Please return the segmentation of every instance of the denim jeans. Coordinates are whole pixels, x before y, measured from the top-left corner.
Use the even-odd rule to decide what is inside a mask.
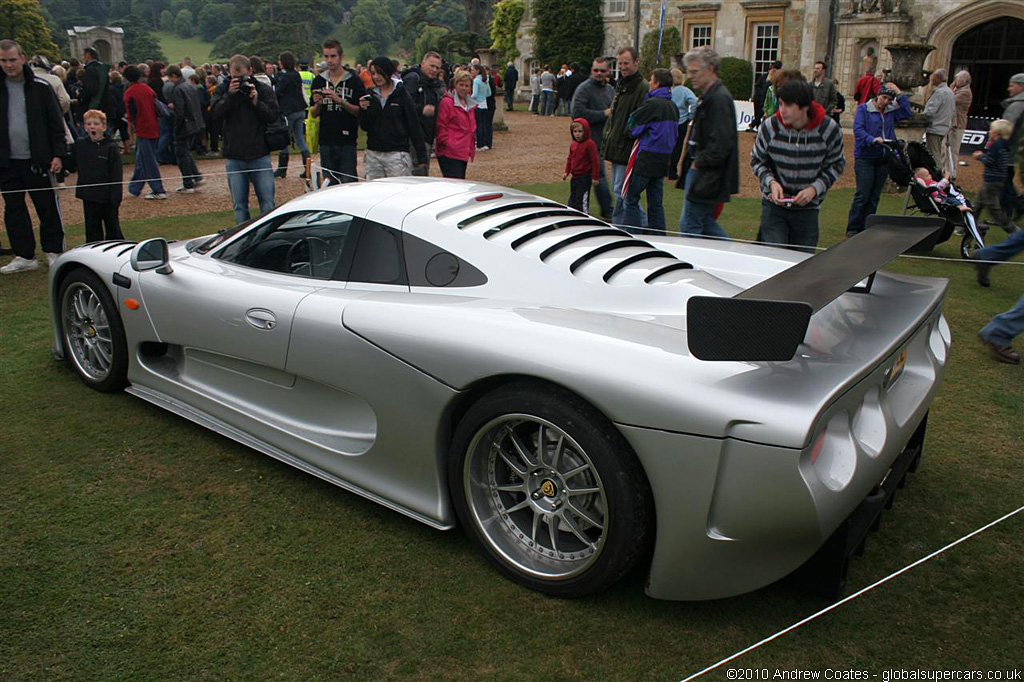
[[[639,234],[666,234],[666,225],[663,204],[663,178],[645,176],[634,173],[631,179],[623,204],[623,221],[629,231]],[[642,224],[639,202],[641,193],[646,192],[647,198],[648,224],[646,230]]]
[[[1024,332],[1024,295],[1022,295],[1011,309],[992,318],[988,324],[980,330],[980,334],[983,338],[997,345],[1009,345],[1015,337]]]
[[[250,181],[255,191],[261,215],[265,215],[275,207],[275,189],[273,173],[269,154],[255,159],[226,159],[227,178],[233,206],[236,225],[250,219],[249,204],[249,187]]]
[[[612,193],[614,197],[615,204],[612,213],[612,224],[619,226],[624,225],[624,204],[621,193],[625,178],[627,165],[612,163],[611,170]],[[640,221],[642,227],[646,227],[648,221],[647,214],[640,208]]]
[[[555,92],[551,90],[541,90],[540,109],[540,115],[553,115],[554,111],[554,104]]]
[[[187,188],[193,188],[196,181],[201,177],[191,151],[195,137],[193,134],[183,137],[173,139],[173,147],[178,168],[181,175],[182,185]]]
[[[874,214],[877,210],[881,192],[888,176],[888,169],[883,160],[869,159],[855,159],[854,167],[856,183],[856,189],[848,216],[847,236],[851,236],[864,230],[867,216]]]
[[[306,110],[301,110],[287,115],[286,118],[290,133],[292,142],[298,147],[304,158],[309,155],[309,150],[306,143],[305,126]],[[288,147],[281,151],[283,155],[288,155]]]
[[[325,178],[326,184],[334,185],[335,184],[357,182],[359,179],[357,175],[357,148],[355,144],[347,145],[336,145],[320,144],[320,163],[325,171]]]
[[[985,261],[1005,261],[1024,250],[1024,230],[1017,230],[1003,241],[980,249],[973,254],[973,258]]]
[[[812,252],[817,245],[819,236],[819,212],[817,208],[811,209],[787,208],[762,199],[762,207],[760,233],[760,241],[765,243],[796,247],[796,250]]]
[[[152,192],[160,194],[165,192],[156,155],[157,139],[144,138],[136,136],[136,140],[134,172],[127,190],[130,194],[137,197],[142,191],[146,182],[149,182]]]
[[[724,238],[728,238],[728,235],[712,216],[718,203],[708,203],[693,201],[686,197],[680,221],[680,234],[701,235]],[[691,168],[688,172],[686,178],[686,186],[690,186],[696,177],[697,172]]]

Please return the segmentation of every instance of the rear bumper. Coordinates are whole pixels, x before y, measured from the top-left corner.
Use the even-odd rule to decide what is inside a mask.
[[[645,468],[655,500],[657,532],[646,592],[655,599],[702,600],[729,597],[754,590],[783,578],[813,558],[820,574],[816,591],[832,595],[841,590],[848,558],[858,547],[920,452],[928,410],[938,388],[949,353],[949,328],[936,310],[905,344],[819,414],[809,443],[800,449],[760,444],[734,438],[718,439],[619,425]],[[892,377],[904,350],[906,359],[901,373]]]

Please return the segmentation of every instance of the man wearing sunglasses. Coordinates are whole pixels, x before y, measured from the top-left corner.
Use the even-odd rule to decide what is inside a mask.
[[[615,91],[609,83],[610,69],[607,59],[598,58],[593,61],[589,78],[577,87],[571,102],[571,115],[573,119],[580,118],[587,120],[590,126],[592,138],[598,146],[600,175],[598,184],[594,188],[603,219],[611,220],[613,208],[605,173],[605,165],[601,151],[601,146],[605,124],[611,113],[611,105]]]

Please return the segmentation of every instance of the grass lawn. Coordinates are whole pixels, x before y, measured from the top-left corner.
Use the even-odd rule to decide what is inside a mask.
[[[197,66],[209,61],[213,43],[204,41],[198,36],[190,38],[179,38],[172,32],[161,32],[157,31],[152,34],[159,40],[162,48],[170,63],[180,63],[185,56],[190,57],[193,64]]]
[[[0,513],[0,678],[7,679],[461,679],[678,680],[813,613],[825,604],[782,583],[733,599],[701,603],[660,602],[644,597],[642,570],[603,594],[574,602],[546,598],[502,580],[459,532],[439,533],[125,394],[102,395],[85,388],[67,367],[51,360],[45,269],[0,280],[0,403],[3,413]],[[899,260],[893,270],[950,278],[945,310],[955,339],[945,381],[932,407],[923,461],[851,569],[850,592],[881,578],[1023,504],[1024,368],[999,364],[990,358],[973,336],[993,314],[1008,309],[1024,289],[1024,266],[996,267],[991,289],[981,289],[951,240],[932,254],[949,260]],[[727,666],[752,669],[864,670],[881,678],[886,669],[1019,670],[1024,646],[1024,515],[1020,515]],[[133,240],[157,235],[180,238],[208,233],[233,223],[227,212],[129,222],[123,227]],[[754,238],[760,209],[756,199],[729,203],[721,221],[735,237]],[[822,210],[822,245],[840,240],[852,191],[836,191]],[[568,183],[524,188],[565,201]],[[669,190],[667,215],[678,216],[679,193]],[[897,197],[885,197],[882,209],[898,213]],[[68,239],[81,244],[82,226],[72,226]],[[724,667],[704,679],[727,680]]]

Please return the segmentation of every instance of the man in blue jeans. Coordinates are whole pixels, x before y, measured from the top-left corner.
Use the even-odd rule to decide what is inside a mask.
[[[281,117],[273,88],[252,78],[249,59],[242,55],[234,55],[229,62],[229,79],[214,91],[211,116],[221,122],[224,135],[222,154],[225,158],[229,190],[231,194],[236,222],[240,223],[249,219],[249,183],[253,185],[262,216],[274,209],[274,181],[268,146],[263,139],[267,126]]]
[[[1011,343],[1014,338],[1024,332],[1024,296],[1021,296],[1011,309],[992,318],[988,324],[979,331],[979,339],[986,345],[997,360],[1011,364],[1020,364],[1020,354],[1012,347]]]

